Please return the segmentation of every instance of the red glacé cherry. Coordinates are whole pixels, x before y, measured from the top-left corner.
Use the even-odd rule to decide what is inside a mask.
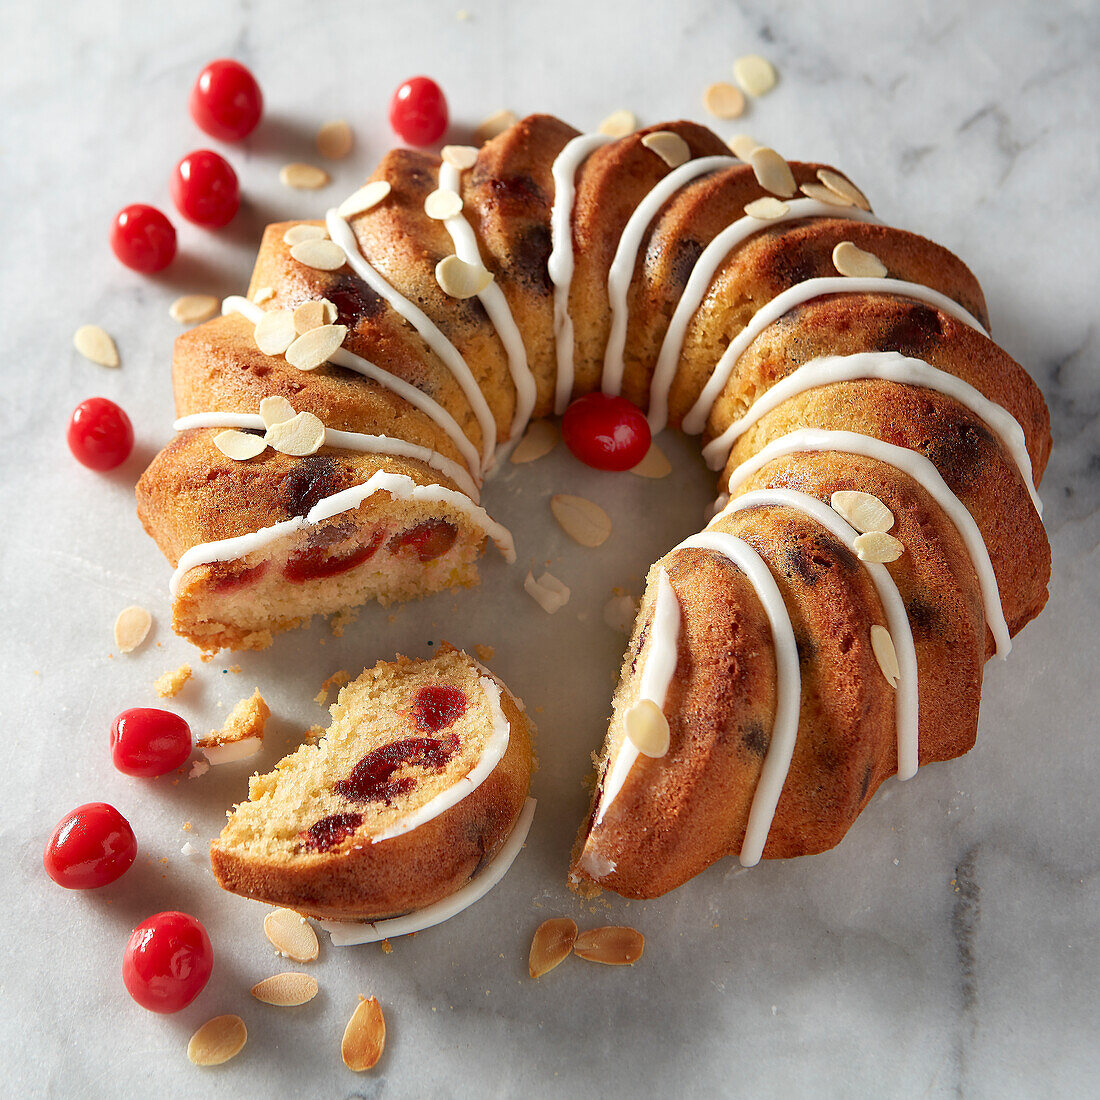
[[[154,708],[133,708],[120,713],[112,725],[110,739],[112,760],[119,771],[131,776],[150,777],[162,775],[181,766],[192,751],[191,731],[186,721],[174,713]]]
[[[236,214],[240,204],[240,194],[237,176],[227,161],[215,152],[208,150],[198,150],[187,155],[177,165],[171,180],[171,192],[174,203],[181,214],[198,225],[214,228],[226,225]]]
[[[111,247],[117,258],[129,268],[147,274],[161,271],[172,261],[176,252],[176,232],[170,221],[160,210],[146,204],[132,204],[119,212],[112,223],[110,235]]]
[[[137,848],[134,832],[124,817],[113,806],[97,801],[79,806],[64,817],[58,824],[46,845],[43,860],[45,870],[56,883],[67,889],[92,889],[104,886],[118,879],[133,863]]]
[[[66,435],[68,445],[75,458],[84,466],[101,472],[116,468],[129,457],[133,447],[134,435],[132,425],[127,415],[118,405],[106,398],[96,397],[86,400],[76,407],[70,419]]]
[[[194,917],[178,911],[156,913],[139,925],[132,933],[125,951],[123,963],[123,979],[128,992],[138,1004],[151,1011],[166,1014],[178,1011],[190,1004],[206,985],[212,971],[213,953],[209,937],[203,925]]]
[[[432,144],[441,138],[448,125],[448,111],[446,99],[439,85],[428,77],[417,76],[402,83],[395,92],[390,103],[389,118],[392,127],[401,139],[413,146],[424,146]]]
[[[622,397],[591,393],[571,403],[564,414],[561,426],[562,436],[570,451],[585,464],[600,470],[623,471],[631,469],[644,458],[650,447],[651,433],[645,416],[638,408]]]
[[[237,61],[230,59],[221,59],[210,62],[201,72],[190,94],[189,109],[195,123],[207,134],[227,142],[241,140],[254,130],[260,120],[263,107],[263,97],[259,86],[251,72]]]

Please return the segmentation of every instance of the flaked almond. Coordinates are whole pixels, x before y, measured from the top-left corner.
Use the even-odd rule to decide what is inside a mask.
[[[758,55],[745,55],[735,61],[733,69],[735,78],[746,93],[754,97],[762,96],[774,87],[777,79],[774,67],[768,60]]]
[[[129,653],[142,644],[151,629],[152,617],[149,611],[142,607],[133,605],[120,612],[114,624],[114,642],[121,653]]]
[[[298,1006],[306,1003],[317,995],[319,988],[317,980],[310,975],[298,972],[284,972],[268,978],[251,987],[252,996],[264,1003],[282,1007]]]
[[[461,171],[473,167],[476,162],[479,150],[474,146],[462,145],[448,145],[443,147],[440,154],[443,162]]]
[[[637,614],[637,609],[634,599],[629,595],[624,594],[611,596],[603,605],[603,619],[606,625],[625,634],[629,634]]]
[[[486,288],[493,280],[492,274],[481,265],[467,263],[454,254],[446,257],[436,265],[435,273],[438,284],[448,296],[458,299],[466,299],[474,297]]]
[[[449,218],[456,216],[462,211],[463,205],[462,199],[455,191],[448,189],[437,189],[427,196],[424,203],[424,210],[428,217],[434,220],[444,221]]]
[[[639,752],[651,758],[660,758],[667,754],[670,744],[670,730],[668,722],[662,710],[652,699],[642,699],[631,707],[627,712],[624,719],[625,735]]]
[[[584,546],[592,548],[602,545],[610,535],[612,530],[612,522],[605,510],[594,502],[583,497],[567,494],[556,494],[551,498],[550,505],[554,517],[563,530],[575,541]]]
[[[318,130],[315,140],[316,147],[319,154],[326,159],[335,160],[343,159],[350,153],[353,142],[352,130],[346,120],[340,119],[325,122]]]
[[[300,242],[292,247],[290,251],[293,258],[304,265],[315,269],[329,271],[336,270],[345,265],[347,258],[345,252],[339,245],[329,239],[312,239]]]
[[[886,277],[888,270],[879,258],[872,253],[861,249],[850,241],[842,241],[835,246],[832,253],[833,264],[838,272],[843,276],[862,278],[866,277],[877,278]]]
[[[120,366],[120,360],[116,345],[108,333],[97,325],[83,325],[74,332],[73,341],[74,347],[83,357],[101,366],[114,368]]]
[[[287,310],[272,310],[264,313],[255,327],[254,338],[258,348],[266,355],[271,356],[283,355],[296,336],[293,314]]]
[[[889,534],[877,531],[861,534],[854,540],[853,545],[859,559],[863,561],[883,564],[895,561],[904,553],[904,545],[896,538]]]
[[[334,324],[338,316],[338,310],[335,304],[326,298],[320,300],[324,310],[324,323],[329,324]]]
[[[313,329],[329,323],[324,302],[320,300],[312,300],[301,303],[294,311],[293,315],[295,330],[300,336]]]
[[[631,468],[629,472],[635,475],[651,479],[662,479],[671,473],[671,463],[665,454],[655,443],[651,443],[645,457],[635,466]]]
[[[174,300],[169,308],[170,317],[182,324],[193,324],[202,322],[214,316],[220,306],[220,300],[214,296],[201,294],[183,295]]]
[[[480,145],[494,138],[512,126],[517,122],[517,117],[512,110],[502,109],[483,119],[475,130],[474,135],[475,142]]]
[[[326,363],[341,346],[349,330],[343,325],[325,324],[310,330],[293,341],[285,353],[286,361],[299,370],[308,371],[315,369]]]
[[[386,1033],[385,1021],[380,1005],[374,996],[367,1000],[361,998],[345,1029],[341,1045],[341,1052],[344,1063],[351,1070],[359,1072],[373,1068],[381,1058],[384,1048]]]
[[[779,218],[788,213],[790,207],[781,200],[771,196],[766,196],[747,203],[744,208],[745,214],[761,220],[771,220]]]
[[[307,190],[314,190],[322,188],[330,182],[331,178],[325,170],[317,166],[301,162],[294,162],[283,166],[280,170],[280,181],[286,186],[294,189]]]
[[[797,189],[793,174],[787,161],[771,147],[761,146],[752,151],[748,160],[761,187],[772,194],[788,199],[797,193]]]
[[[265,440],[259,436],[235,429],[227,429],[215,436],[213,441],[216,448],[227,457],[236,461],[247,461],[263,453],[267,446]]]
[[[343,201],[337,208],[338,215],[343,218],[349,218],[366,211],[375,206],[387,197],[391,191],[391,186],[389,182],[384,180],[376,180],[366,184]]]
[[[834,192],[820,183],[809,182],[800,184],[799,189],[806,196],[822,203],[839,207],[848,207],[854,205],[851,200]]]
[[[737,157],[748,164],[752,154],[755,150],[762,147],[762,143],[750,135],[741,133],[734,135],[727,140],[727,144]]]
[[[888,629],[880,625],[871,625],[870,634],[872,649],[883,675],[891,686],[897,688],[900,678],[900,670],[892,637]]]
[[[578,935],[574,947],[574,953],[586,960],[611,965],[624,965],[633,964],[642,956],[644,949],[644,936],[633,928],[622,926],[603,926],[582,932]]]
[[[637,120],[633,112],[625,109],[620,109],[611,113],[599,124],[598,132],[604,135],[619,138],[624,137],[637,130]]]
[[[831,495],[830,504],[849,524],[859,532],[888,532],[894,524],[894,516],[888,507],[877,497],[872,494],[855,490],[836,491]]]
[[[327,227],[303,223],[292,226],[283,234],[283,241],[287,246],[291,247],[306,240],[319,240],[328,238]]]
[[[536,580],[530,570],[524,580],[524,590],[549,614],[557,613],[569,600],[572,593],[569,587],[546,571]]]
[[[691,158],[690,148],[685,140],[679,135],[671,131],[657,131],[642,138],[642,144],[658,156],[671,168],[675,168],[681,165]]]
[[[223,1064],[237,1055],[243,1048],[247,1040],[247,1030],[243,1021],[239,1016],[228,1014],[209,1019],[190,1038],[187,1048],[188,1059],[194,1064],[201,1066],[211,1066]]]
[[[821,168],[815,173],[824,186],[838,195],[848,199],[852,204],[865,211],[871,211],[870,204],[863,192],[845,177],[827,168]]]
[[[319,944],[314,928],[302,916],[290,909],[280,908],[268,914],[264,920],[264,931],[266,936],[280,954],[297,962],[309,962],[318,958]]]
[[[267,428],[286,421],[295,416],[295,410],[286,398],[279,396],[271,396],[261,400],[259,407],[259,414]]]
[[[275,297],[275,289],[269,286],[264,286],[257,289],[253,294],[251,300],[256,304],[262,304],[270,300]]]
[[[552,970],[568,957],[572,950],[577,937],[577,925],[571,918],[551,918],[541,923],[534,934],[529,954],[529,974],[532,979],[536,979]]]
[[[738,117],[743,113],[745,106],[744,94],[735,86],[727,82],[717,82],[709,85],[704,92],[703,101],[706,110],[717,118],[724,119],[730,119]]]
[[[529,425],[520,441],[510,454],[510,461],[515,464],[525,464],[545,456],[557,445],[559,438],[558,431],[550,421],[540,420]]]
[[[263,440],[278,452],[293,456],[303,456],[315,453],[324,444],[326,431],[323,422],[312,413],[304,411],[298,413],[290,419],[268,427]]]

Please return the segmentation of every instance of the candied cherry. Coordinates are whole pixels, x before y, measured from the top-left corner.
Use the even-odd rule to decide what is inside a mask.
[[[110,245],[117,258],[126,266],[136,271],[148,274],[156,273],[167,267],[176,254],[176,232],[168,218],[157,208],[144,204],[132,204],[119,211],[112,223],[110,235]]]
[[[631,469],[645,457],[651,442],[651,434],[645,415],[624,397],[591,393],[571,403],[564,414],[561,426],[562,436],[570,451],[585,464],[600,470],[622,471]]]
[[[172,197],[178,211],[191,221],[201,226],[215,228],[225,226],[237,213],[240,203],[240,194],[237,176],[227,161],[218,154],[209,150],[197,150],[187,155],[177,164],[171,180]]]
[[[193,120],[204,132],[220,140],[229,142],[241,140],[254,130],[260,120],[263,107],[263,97],[259,86],[251,72],[237,61],[230,59],[218,59],[208,64],[199,75],[190,95],[189,108]]]
[[[136,1002],[150,1011],[167,1014],[176,1012],[190,1004],[206,985],[213,967],[213,950],[205,927],[195,918],[178,910],[156,913],[135,928],[126,947],[123,963],[123,980],[128,991]]]
[[[192,740],[190,728],[184,719],[169,711],[153,708],[131,708],[119,714],[111,728],[110,741],[112,759],[116,768],[127,775],[142,777],[160,776],[175,769],[184,763],[192,751]]]
[[[133,864],[137,849],[135,835],[127,820],[113,807],[101,801],[78,806],[59,822],[45,848],[43,860],[45,870],[56,883],[67,889],[96,889],[117,880]]]
[[[413,146],[424,146],[432,144],[441,138],[448,124],[448,111],[446,99],[439,85],[428,77],[417,76],[403,82],[396,90],[391,100],[389,111],[389,119],[392,127],[401,139]]]
[[[106,398],[95,397],[83,401],[72,413],[66,435],[69,448],[76,459],[87,468],[102,472],[116,468],[130,456],[135,436],[130,419],[118,405]]]

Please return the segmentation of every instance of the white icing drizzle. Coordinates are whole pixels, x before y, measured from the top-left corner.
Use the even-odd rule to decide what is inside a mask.
[[[509,531],[494,520],[465,494],[439,485],[419,485],[406,475],[377,471],[366,482],[321,499],[305,517],[296,517],[241,536],[200,544],[187,550],[181,557],[169,585],[170,592],[174,597],[187,570],[200,565],[240,559],[282,537],[354,508],[376,491],[385,491],[398,500],[418,500],[430,503],[446,503],[466,516],[491,538],[507,562],[515,562],[514,542]]]
[[[863,562],[882,604],[899,663],[900,675],[895,694],[895,718],[898,760],[897,773],[900,780],[907,780],[917,773],[918,762],[919,702],[918,667],[913,635],[907,612],[896,584],[885,566],[877,563]],[[854,543],[859,533],[830,506],[807,494],[793,490],[777,488],[749,492],[731,501],[709,526],[726,515],[756,507],[771,506],[787,507],[807,514],[855,553]]]
[[[611,316],[610,332],[605,350],[601,387],[604,394],[620,394],[624,366],[623,359],[629,315],[627,296],[643,238],[651,222],[676,191],[704,174],[726,168],[735,162],[730,155],[722,155],[690,160],[676,168],[658,181],[633,211],[621,234],[609,272],[607,285]]]
[[[792,221],[813,218],[835,218],[877,223],[878,219],[872,214],[853,207],[840,207],[807,198],[787,200],[787,212],[775,218],[761,219],[749,215],[739,218],[716,235],[699,256],[675,309],[664,338],[651,381],[648,419],[652,433],[662,431],[667,422],[669,393],[679,364],[689,323],[703,301],[707,290],[719,268],[733,250],[748,238],[772,226]]]
[[[652,700],[658,707],[663,708],[677,662],[677,643],[681,620],[680,606],[665,569],[661,567],[658,576],[650,648],[641,673],[638,698]],[[619,793],[639,756],[639,751],[625,734],[602,789],[595,825],[600,825],[607,810]]]
[[[452,460],[428,448],[389,436],[350,432],[326,427],[324,445],[360,452],[384,454],[421,461],[453,481],[477,503],[479,499],[479,487],[465,468]],[[172,426],[176,432],[200,428],[232,428],[264,431],[266,427],[261,415],[212,411],[192,414],[177,419]]]
[[[774,441],[731,472],[728,489],[731,494],[753,474],[775,458],[804,451],[832,451],[857,454],[892,465],[914,479],[929,493],[955,526],[967,549],[978,579],[987,623],[996,642],[996,654],[1004,659],[1011,649],[1011,641],[1000,598],[998,583],[986,545],[977,524],[964,505],[947,485],[933,463],[917,452],[855,432],[799,429]]]
[[[575,265],[572,235],[572,213],[575,196],[575,175],[581,164],[594,150],[616,139],[608,135],[588,134],[571,139],[553,161],[552,174],[555,188],[550,220],[552,246],[547,268],[549,277],[554,287],[554,324],[557,369],[555,388],[555,414],[561,416],[567,407],[572,391],[574,376],[574,338],[572,321],[569,312],[570,287]]]
[[[523,847],[534,815],[536,799],[527,798],[512,831],[496,856],[470,882],[454,893],[429,906],[400,916],[371,922],[320,921],[322,928],[329,933],[334,946],[347,946],[376,942],[423,930],[441,923],[473,905],[492,889],[505,875]]]
[[[509,440],[517,440],[530,421],[537,395],[536,382],[528,364],[524,342],[502,289],[494,280],[478,296],[506,351],[509,371],[516,392],[514,413],[509,432]],[[467,264],[484,267],[474,231],[461,211],[455,216],[445,219],[443,223],[453,242],[456,255]],[[445,161],[439,171],[439,188],[461,193],[461,171]]]
[[[1042,516],[1042,505],[1034,485],[1032,466],[1023,430],[1018,421],[1003,407],[987,398],[972,385],[919,359],[892,352],[865,352],[844,356],[828,356],[809,361],[773,385],[755,401],[741,418],[732,423],[719,440],[730,447],[751,426],[792,396],[820,386],[859,379],[881,379],[936,390],[964,405],[984,421],[999,438],[1018,468],[1038,515]]]
[[[333,208],[326,213],[326,224],[330,237],[344,249],[353,270],[404,319],[411,325],[452,374],[466,398],[482,432],[482,454],[481,467],[483,471],[491,464],[496,446],[496,423],[485,397],[468,365],[454,345],[422,310],[390,284],[363,256],[352,228]]]
[[[725,350],[697,400],[683,420],[683,430],[689,434],[697,434],[703,431],[712,408],[727,382],[741,355],[762,331],[796,306],[817,297],[840,294],[862,294],[881,293],[912,298],[927,303],[986,335],[984,327],[959,304],[934,289],[919,284],[891,278],[838,276],[807,279],[785,290],[762,306]],[[705,449],[704,454],[716,446],[714,442]]]
[[[472,476],[481,480],[481,460],[477,450],[452,415],[427,394],[396,376],[341,346],[330,358],[330,362],[368,378],[394,393],[426,415],[450,438],[462,456]],[[265,311],[261,307],[241,296],[229,296],[223,301],[222,314],[237,312],[254,324],[258,324]]]

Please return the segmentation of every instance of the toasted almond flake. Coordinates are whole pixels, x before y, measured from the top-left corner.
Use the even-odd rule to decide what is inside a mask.
[[[535,932],[529,952],[529,974],[532,979],[537,979],[552,970],[568,957],[572,950],[577,937],[577,925],[571,918],[551,918],[541,923]]]
[[[823,203],[840,207],[848,207],[854,205],[851,200],[844,196],[839,195],[822,184],[809,182],[800,184],[799,189],[803,194],[810,198]]]
[[[300,336],[311,330],[327,323],[325,304],[320,300],[311,300],[303,303],[295,309],[293,315],[295,330]]]
[[[479,150],[474,146],[462,145],[446,145],[441,152],[441,160],[460,171],[473,167],[476,162]]]
[[[352,130],[346,120],[339,119],[325,122],[318,130],[315,140],[317,151],[322,157],[332,160],[341,160],[350,153],[353,142]]]
[[[307,163],[295,162],[283,166],[280,171],[280,181],[286,186],[294,189],[305,190],[314,190],[322,188],[332,180],[329,174],[322,168]]]
[[[793,174],[786,160],[770,147],[760,146],[752,152],[749,159],[758,183],[767,191],[784,198],[789,198],[796,194],[797,189]]]
[[[437,189],[427,196],[424,203],[424,210],[428,217],[434,220],[444,221],[459,214],[462,210],[463,204],[461,197],[454,191],[449,189]]]
[[[736,59],[733,69],[735,78],[746,93],[754,97],[762,96],[772,89],[776,82],[776,71],[770,62],[758,55],[747,55]]]
[[[285,244],[291,247],[306,240],[322,240],[328,238],[327,227],[305,223],[293,225],[285,232],[282,239]]]
[[[329,324],[334,324],[338,316],[338,310],[335,304],[326,298],[320,300],[324,308],[324,323]]]
[[[835,246],[832,253],[833,264],[840,274],[849,277],[885,277],[889,271],[879,258],[872,253],[859,248],[851,241],[842,241]]]
[[[307,1003],[318,993],[319,987],[317,980],[313,976],[298,972],[284,972],[265,979],[253,986],[250,991],[252,996],[264,1003],[282,1007],[292,1007]]]
[[[680,135],[670,131],[658,131],[642,137],[642,144],[662,159],[669,168],[676,168],[691,158],[691,151],[687,143]]]
[[[74,332],[73,343],[76,350],[85,358],[104,367],[119,367],[120,360],[116,345],[108,333],[97,325],[83,325]]]
[[[853,545],[860,560],[868,562],[881,563],[885,564],[897,560],[904,552],[904,545],[895,537],[884,532],[875,531],[861,534],[854,540]]]
[[[610,596],[603,606],[603,619],[606,625],[625,634],[629,634],[637,614],[637,609],[634,599],[628,594]]]
[[[349,218],[366,211],[375,206],[387,197],[391,191],[391,186],[389,182],[384,180],[376,180],[367,183],[342,202],[337,209],[338,215],[343,218]]]
[[[152,626],[152,617],[149,611],[142,607],[133,605],[120,612],[114,624],[114,635],[115,643],[121,653],[128,653],[140,646],[147,636]]]
[[[518,121],[515,113],[510,110],[502,109],[490,115],[483,120],[474,131],[474,140],[479,146],[499,135],[512,126]]]
[[[380,1005],[374,996],[367,1000],[361,998],[344,1031],[341,1046],[341,1052],[344,1063],[351,1070],[359,1072],[373,1068],[381,1058],[384,1048],[386,1033],[385,1021]]]
[[[634,929],[626,926],[604,926],[582,932],[578,935],[574,948],[574,953],[587,960],[612,965],[621,965],[632,964],[642,956],[644,949],[644,937]]]
[[[830,500],[831,507],[859,532],[887,532],[893,527],[894,516],[888,507],[878,498],[872,494],[855,490],[845,490],[832,493]]]
[[[525,464],[545,456],[556,446],[560,437],[556,428],[551,421],[544,420],[532,422],[527,428],[522,438],[509,456],[511,462],[515,464]]]
[[[557,613],[569,600],[572,593],[567,586],[557,578],[545,571],[537,580],[529,570],[524,582],[524,590],[549,614]]]
[[[328,271],[338,270],[348,261],[344,249],[329,239],[313,239],[300,242],[292,247],[290,251],[292,257],[300,263],[311,268]]]
[[[190,664],[182,664],[173,670],[165,671],[154,683],[154,688],[159,697],[166,698],[175,697],[192,677],[192,670]]]
[[[280,908],[268,914],[264,920],[264,932],[279,954],[296,962],[309,962],[318,958],[319,944],[315,931],[305,918],[290,909]]]
[[[741,133],[734,135],[727,140],[727,144],[737,157],[748,164],[752,154],[755,150],[762,147],[762,143],[750,135]]]
[[[215,436],[213,441],[216,448],[225,456],[236,461],[246,461],[256,457],[266,450],[267,444],[262,437],[235,429],[227,429]]]
[[[247,1040],[247,1030],[243,1021],[239,1016],[228,1014],[210,1019],[193,1034],[188,1042],[187,1053],[189,1059],[194,1065],[205,1066],[220,1065],[236,1056],[244,1046]]]
[[[266,355],[271,356],[283,355],[296,336],[293,313],[286,310],[273,310],[265,313],[254,329],[254,338],[258,348]]]
[[[771,196],[766,196],[750,202],[744,206],[744,210],[747,215],[762,220],[771,220],[782,217],[789,211],[789,206],[781,200]]]
[[[873,651],[881,671],[891,687],[897,688],[900,678],[900,670],[893,641],[888,629],[880,625],[872,625],[870,629],[870,636]]]
[[[624,137],[634,132],[637,128],[637,120],[633,112],[625,109],[620,109],[611,113],[599,124],[598,132],[607,136],[619,138]]]
[[[483,291],[493,280],[493,275],[481,265],[470,264],[463,261],[455,254],[446,257],[436,265],[435,273],[438,284],[448,296],[458,299],[469,299]]]
[[[644,458],[635,466],[629,472],[635,475],[651,479],[662,479],[671,473],[671,464],[668,458],[656,443],[652,442]]]
[[[264,437],[265,442],[281,453],[293,456],[303,456],[315,453],[324,444],[326,431],[323,422],[312,413],[303,411],[286,421],[272,425],[267,430]]]
[[[347,335],[347,326],[330,324],[317,327],[300,336],[287,348],[285,356],[288,363],[302,371],[310,371],[323,365],[339,349]]]
[[[182,324],[193,324],[205,321],[213,316],[218,310],[220,306],[220,300],[214,296],[201,294],[179,296],[171,305],[169,309],[170,317]]]
[[[269,286],[265,286],[257,289],[252,296],[252,301],[256,304],[262,304],[270,300],[275,297],[275,292],[273,288]]]
[[[670,743],[670,730],[668,722],[661,708],[652,699],[642,699],[631,707],[627,712],[624,719],[624,725],[626,736],[639,752],[651,758],[660,758],[667,754]]]
[[[871,211],[870,204],[863,192],[845,177],[827,168],[822,168],[817,171],[817,177],[828,189],[840,196],[848,199],[852,204],[865,211]]]
[[[295,416],[295,410],[286,398],[279,396],[271,396],[260,400],[259,413],[266,427],[269,428],[276,424],[282,423],[289,420]]]
[[[739,117],[743,113],[745,106],[744,96],[740,89],[727,82],[717,82],[709,85],[704,92],[703,102],[706,110],[716,117],[722,119],[730,119]]]
[[[612,530],[612,521],[604,509],[594,502],[583,497],[567,494],[556,494],[551,498],[550,505],[554,517],[565,532],[575,541],[584,546],[592,548],[602,545],[610,535]]]

